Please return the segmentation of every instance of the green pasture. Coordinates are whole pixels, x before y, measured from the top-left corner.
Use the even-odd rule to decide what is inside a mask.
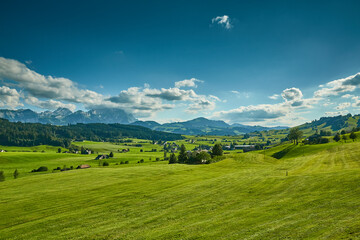
[[[360,148],[360,142],[341,143],[332,143],[306,146],[286,144],[264,151],[228,154],[226,159],[217,163],[206,165],[167,164],[163,161],[157,162],[150,161],[136,151],[120,154],[116,153],[109,167],[99,167],[93,159],[95,155],[85,155],[30,152],[9,152],[0,154],[0,169],[7,172],[6,180],[0,183],[0,239],[360,239]],[[73,170],[64,172],[21,173],[41,165],[55,166],[68,164],[89,163],[93,166],[89,169]],[[107,152],[118,148],[107,143],[88,143],[87,144]],[[130,164],[114,165],[124,156],[130,157],[132,153],[135,157]],[[9,173],[15,167],[21,170],[20,178],[12,179]],[[271,157],[275,153],[288,149],[279,160]],[[145,164],[135,163],[139,157],[144,157]],[[146,153],[161,156],[164,152]]]

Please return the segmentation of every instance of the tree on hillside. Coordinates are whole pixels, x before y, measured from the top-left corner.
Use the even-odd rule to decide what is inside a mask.
[[[170,155],[169,164],[172,164],[177,163],[177,159],[175,154],[173,153]]]
[[[346,143],[347,138],[348,140],[348,136],[344,134],[343,136],[342,134],[342,138],[345,142]]]
[[[185,145],[183,143],[180,148],[180,152],[178,156],[178,162],[181,163],[186,163],[188,159],[188,158]]]
[[[291,127],[290,132],[287,137],[289,137],[287,138],[295,144],[298,144],[299,139],[302,137],[303,133],[304,132],[300,131],[298,127],[294,127],[296,128],[292,128]]]
[[[357,136],[355,132],[351,132],[350,137],[354,142]]]
[[[114,156],[113,152],[110,152],[109,157],[113,158]]]
[[[0,182],[5,181],[5,176],[3,171],[0,171]]]
[[[17,180],[17,178],[19,175],[19,173],[17,169],[16,169],[13,174],[15,180],[16,178]]]
[[[58,148],[58,153],[61,153],[61,148]]]
[[[219,144],[215,144],[212,149],[212,154],[210,154],[214,157],[215,156],[222,156],[223,154],[223,150],[221,145]]]
[[[347,133],[345,132],[347,131],[343,130],[341,131],[341,135],[343,135]]]
[[[333,139],[333,140],[337,142],[341,140],[340,134],[338,133],[336,133],[336,134]]]

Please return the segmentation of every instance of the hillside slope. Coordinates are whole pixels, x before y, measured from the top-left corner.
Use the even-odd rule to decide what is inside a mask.
[[[170,165],[166,164],[117,166],[106,168],[94,168],[60,173],[36,175],[0,183],[0,211],[5,218],[0,218],[0,239],[54,239],[65,238],[88,239],[355,239],[360,238],[360,212],[355,210],[360,208],[360,142],[345,144],[324,144],[323,149],[295,154],[279,160],[263,155],[263,151],[244,154],[234,154],[224,161],[208,165]]]

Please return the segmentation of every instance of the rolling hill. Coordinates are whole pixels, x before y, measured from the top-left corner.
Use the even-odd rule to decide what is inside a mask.
[[[230,125],[220,120],[211,120],[201,117],[189,121],[179,122],[160,124],[156,122],[152,121],[137,121],[130,124],[134,125],[138,125],[150,128],[154,130],[176,133],[186,135],[215,135],[219,136],[230,135],[236,135],[248,133],[256,131],[270,130],[275,129],[285,129],[288,127],[271,127],[253,126],[249,126],[240,124],[236,124]]]
[[[92,157],[79,156],[75,159],[63,154],[52,153],[46,161],[46,153],[0,153],[0,166],[6,168],[24,165],[29,167],[20,172],[20,178],[16,179],[7,178],[5,182],[0,182],[0,211],[4,217],[0,218],[0,239],[176,239],[360,239],[360,212],[355,210],[359,208],[360,188],[360,142],[346,144],[332,143],[320,145],[296,146],[285,156],[279,160],[271,158],[272,150],[240,154],[231,154],[223,161],[208,165],[169,164],[147,161],[143,164],[132,163],[125,165],[115,165],[116,159],[110,160],[110,167],[99,167]],[[92,168],[65,172],[24,174],[30,167],[46,164],[47,160],[53,165],[90,164]],[[277,146],[273,151],[280,151],[290,145]]]

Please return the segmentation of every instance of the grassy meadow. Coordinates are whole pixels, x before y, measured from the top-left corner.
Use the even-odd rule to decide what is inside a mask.
[[[155,161],[155,157],[164,158],[160,146],[144,142],[142,148],[109,143],[79,142],[75,144],[93,149],[100,153],[115,152],[114,158],[109,160],[110,166],[101,168],[94,159],[96,154],[88,155],[56,153],[57,148],[40,146],[36,149],[24,148],[12,148],[13,152],[0,153],[0,169],[6,172],[6,181],[0,183],[0,239],[360,239],[360,142],[334,143],[316,145],[299,145],[285,144],[263,151],[244,153],[231,152],[226,159],[217,163],[206,165],[169,164],[165,161]],[[52,167],[89,164],[92,168],[60,172],[51,172]],[[33,169],[43,165],[51,169],[44,173],[28,173]],[[178,144],[185,143],[188,149],[207,141],[197,141],[193,143],[183,140]],[[12,173],[16,167],[20,173],[19,179],[12,179]],[[118,153],[117,149],[130,148],[130,153]],[[116,165],[119,161],[129,159],[129,164]],[[271,156],[282,151],[281,158],[277,159]],[[140,159],[146,160],[141,164],[136,163]],[[156,147],[158,152],[149,152]]]

